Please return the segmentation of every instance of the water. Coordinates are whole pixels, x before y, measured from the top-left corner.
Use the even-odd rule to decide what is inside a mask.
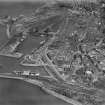
[[[69,105],[71,104],[66,104],[66,103],[58,99],[57,98],[47,94],[48,93],[46,93],[40,88],[34,85],[18,80],[6,79],[0,79],[0,105]]]
[[[53,96],[49,95],[42,90],[42,89],[37,86],[27,83],[23,81],[10,79],[6,79],[0,78],[0,105],[71,105],[66,103],[65,102],[60,100]],[[39,6],[41,4],[19,3],[0,3],[0,16],[5,15],[17,16],[17,15],[21,14],[30,15],[31,11],[35,10],[32,8],[35,8]],[[30,69],[37,72],[41,71],[41,74],[44,75],[49,75],[43,70],[44,69],[40,67],[34,68],[36,67],[24,67],[19,64],[19,63],[21,60],[13,58],[8,57],[0,56],[0,72],[12,72],[14,70],[23,70]],[[23,45],[19,47],[19,51],[25,54],[29,53],[33,48],[39,46],[39,42],[44,39],[38,39],[34,38],[32,39],[29,37],[24,43]],[[2,46],[7,40],[7,38],[5,34],[5,28],[2,28],[0,25],[0,46]]]

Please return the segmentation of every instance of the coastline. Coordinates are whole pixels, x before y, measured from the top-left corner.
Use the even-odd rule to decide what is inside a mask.
[[[66,97],[51,90],[44,87],[42,83],[37,80],[25,79],[24,79],[20,77],[14,77],[3,75],[5,76],[1,75],[0,74],[0,78],[4,78],[8,79],[6,78],[11,79],[16,79],[30,83],[37,86],[41,88],[46,92],[51,95],[56,97],[57,98],[66,102],[73,105],[82,105],[82,104],[76,101],[75,101],[72,99]]]

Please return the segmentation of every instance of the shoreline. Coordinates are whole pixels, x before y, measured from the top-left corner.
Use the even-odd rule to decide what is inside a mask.
[[[0,78],[12,79],[21,80],[32,84],[40,87],[46,92],[50,95],[54,96],[55,97],[68,103],[74,105],[82,105],[82,104],[74,100],[62,95],[55,92],[51,90],[44,87],[42,83],[36,80],[26,79],[19,77],[14,77],[3,75],[5,76],[1,75],[0,74]]]

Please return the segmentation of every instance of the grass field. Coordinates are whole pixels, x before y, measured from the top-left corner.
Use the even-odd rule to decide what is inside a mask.
[[[6,79],[0,78],[0,105],[70,105],[50,95],[49,95],[42,90],[38,87],[28,83],[18,80]],[[38,7],[42,5],[43,4],[37,3],[25,3],[23,2],[19,3],[15,3],[11,2],[7,3],[0,2],[0,16],[6,15],[17,16],[20,14],[30,15],[32,11],[33,11]],[[44,68],[37,68],[23,67],[19,65],[19,60],[17,60],[14,58],[12,58],[0,56],[0,65],[1,65],[0,69],[0,73],[3,72],[10,72],[14,70],[20,70],[27,69],[36,70],[36,72],[41,69],[41,70]],[[30,52],[33,48],[33,47],[37,47],[42,39],[32,39],[29,37],[20,48],[19,51],[24,53],[26,54]],[[1,27],[0,28],[0,46],[2,46],[7,40],[7,38],[5,34],[5,28]],[[48,73],[44,72],[40,72],[45,75]]]

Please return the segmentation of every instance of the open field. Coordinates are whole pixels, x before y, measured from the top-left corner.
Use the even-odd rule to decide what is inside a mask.
[[[40,88],[31,84],[27,83],[23,81],[18,80],[6,79],[0,78],[0,105],[71,105],[66,103],[65,102],[58,99],[53,96],[49,95],[46,93]],[[31,11],[33,11],[39,6],[43,4],[37,3],[39,4],[27,3],[11,3],[13,2],[5,3],[1,2],[0,5],[0,16],[6,15],[17,16],[20,14],[30,15]],[[37,73],[40,69],[43,75],[47,75],[47,73],[42,71],[44,69],[39,67],[38,68],[26,67],[20,66],[19,63],[20,60],[18,60],[14,58],[0,56],[0,73],[6,72],[10,72],[14,70],[18,70],[31,69],[33,71],[35,70]],[[24,53],[26,54],[30,52],[33,48],[38,46],[40,41],[44,39],[38,39],[36,40],[35,38],[31,39],[30,36],[24,43],[23,45],[19,47],[19,51]],[[0,25],[0,46],[2,46],[7,40],[7,38],[5,34],[5,28],[2,28]]]

